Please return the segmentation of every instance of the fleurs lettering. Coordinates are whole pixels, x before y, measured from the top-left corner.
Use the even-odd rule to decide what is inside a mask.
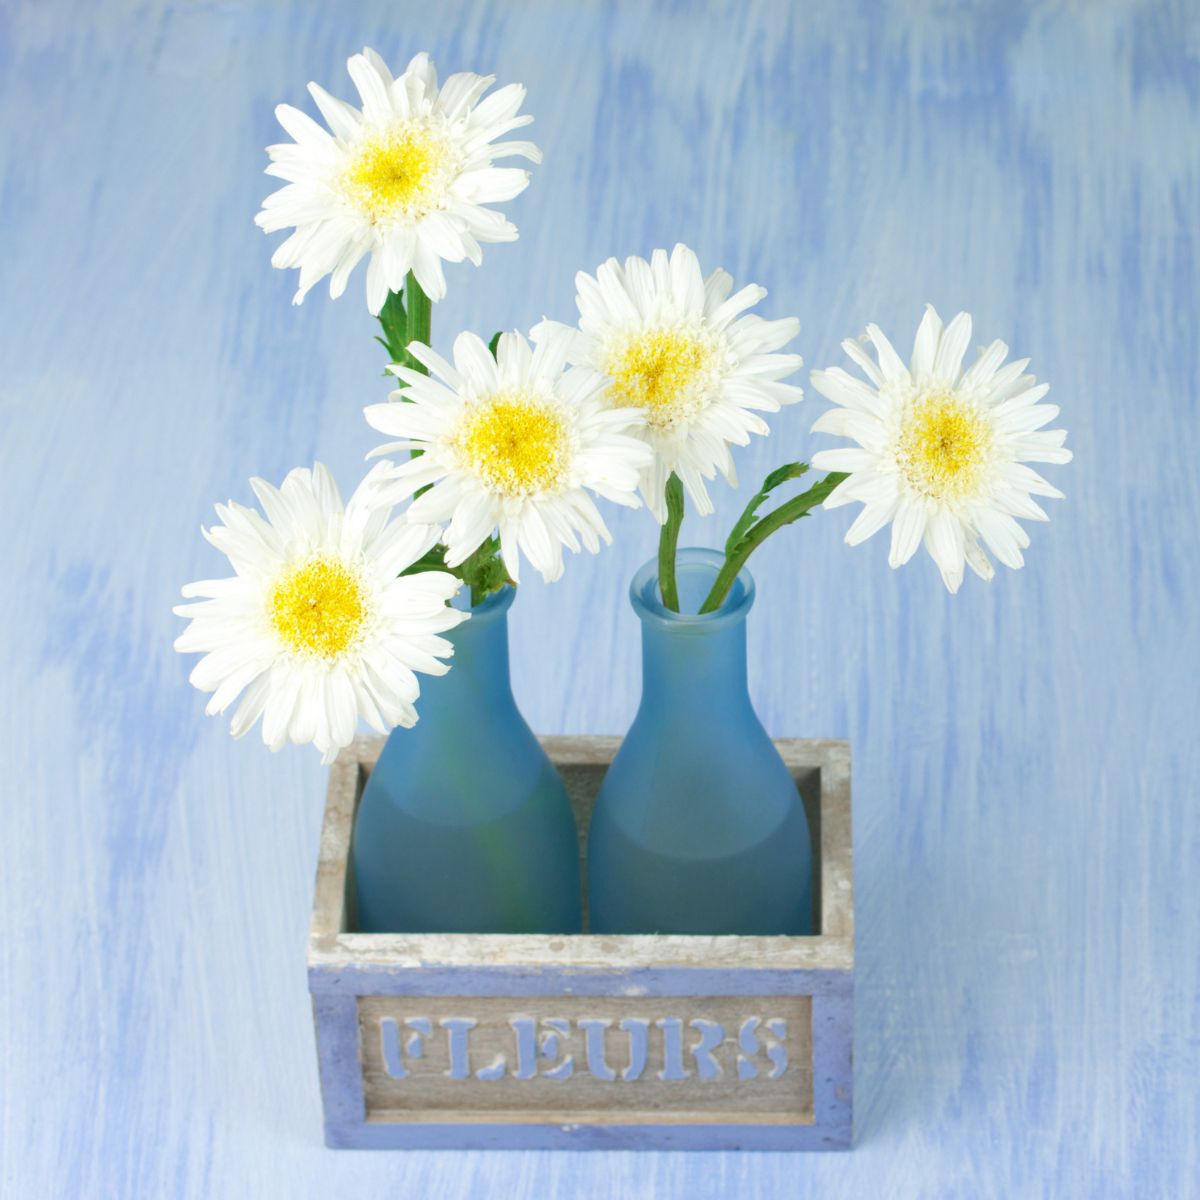
[[[618,1021],[598,1016],[569,1019],[515,1014],[507,1022],[510,1032],[506,1047],[486,1062],[476,1062],[472,1055],[472,1033],[480,1024],[475,1018],[462,1016],[435,1019],[425,1016],[380,1019],[379,1042],[384,1071],[393,1079],[404,1080],[415,1073],[415,1063],[439,1055],[447,1062],[442,1073],[451,1080],[566,1080],[582,1072],[601,1082],[635,1082],[644,1078],[676,1083],[693,1078],[710,1082],[734,1075],[740,1081],[781,1079],[788,1070],[787,1021],[780,1017],[747,1016],[734,1027],[702,1017],[627,1017]]]

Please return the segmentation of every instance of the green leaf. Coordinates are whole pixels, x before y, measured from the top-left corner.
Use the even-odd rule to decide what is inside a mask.
[[[499,341],[502,335],[502,331],[498,331],[493,336],[487,347],[495,360],[497,357]]]
[[[511,582],[507,570],[499,553],[500,545],[498,538],[491,536],[454,572],[470,586],[472,607],[476,605]]]
[[[394,360],[391,356],[391,348],[388,343],[383,337],[375,336],[375,340],[382,346],[389,355],[389,365]],[[380,374],[385,378],[395,381],[395,377],[387,366]]]
[[[511,582],[506,567],[497,555],[487,560],[485,565],[471,582],[472,604],[477,605],[492,594],[499,591]]]
[[[727,540],[725,550],[727,558],[732,556],[744,537],[754,524],[759,509],[770,493],[776,488],[787,481],[799,478],[810,469],[808,464],[796,462],[787,464],[775,469],[767,475],[759,491],[753,496],[733,528]]]
[[[812,510],[820,506],[837,487],[848,477],[848,473],[830,472],[806,491],[787,501],[757,524],[751,532],[755,537],[761,531],[764,538],[772,532],[803,517],[811,515]]]
[[[472,605],[477,605],[489,595],[499,590],[511,582],[499,553],[499,539],[493,536],[488,539],[462,563],[454,567],[447,566],[445,562],[447,547],[440,543],[400,573],[405,576],[431,571],[448,572],[470,587]]]
[[[779,529],[810,514],[812,510],[824,502],[833,491],[849,476],[845,473],[831,472],[803,493],[786,501],[744,530],[735,544],[731,536],[726,552],[726,559],[699,613],[705,614],[719,610],[737,575],[755,549]],[[773,473],[764,484],[763,492],[752,500],[747,512],[752,514],[766,492],[772,479],[777,483],[788,477],[796,477],[808,468],[802,464],[790,464]]]
[[[378,317],[384,337],[378,339],[388,352],[393,363],[400,362],[407,363],[409,357],[406,352],[407,338],[407,318],[402,293],[390,292]]]

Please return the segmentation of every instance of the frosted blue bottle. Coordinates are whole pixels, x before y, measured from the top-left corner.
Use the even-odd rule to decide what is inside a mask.
[[[801,798],[789,772],[754,711],[748,694],[745,620],[754,599],[754,581],[743,569],[721,609],[711,615],[696,615],[723,561],[715,550],[680,550],[677,568],[681,614],[666,610],[660,599],[656,560],[647,563],[633,579],[630,594],[642,631],[643,689],[639,710],[601,786],[588,832],[589,928],[595,933],[804,934],[811,928],[812,859],[809,832]]]
[[[392,731],[364,789],[356,819],[352,858],[357,897],[357,927],[366,932],[578,932],[582,921],[578,831],[563,783],[516,706],[509,675],[507,614],[516,593],[509,587],[474,607],[471,618],[445,635],[456,645],[449,673],[438,677],[422,676],[416,726]]]

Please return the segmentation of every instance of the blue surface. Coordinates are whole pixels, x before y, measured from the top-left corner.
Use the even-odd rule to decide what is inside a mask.
[[[1200,1193],[1200,807],[1197,803],[1197,448],[1200,29],[1194,3],[738,4],[725,8],[542,4],[8,3],[0,7],[0,456],[9,567],[0,601],[5,793],[0,815],[0,1192],[17,1197],[338,1196],[543,1197],[1184,1197]],[[450,298],[435,311],[435,340],[571,314],[574,269],[684,239],[709,263],[771,288],[765,314],[801,316],[800,349],[813,367],[839,362],[838,340],[873,319],[907,343],[925,301],[974,312],[978,342],[1001,335],[1051,383],[1077,458],[1053,477],[1069,495],[1035,534],[1026,569],[948,596],[928,560],[889,572],[883,538],[851,551],[839,543],[850,516],[827,513],[780,536],[751,564],[760,590],[750,629],[752,691],[773,734],[849,737],[854,742],[858,921],[856,1150],[838,1156],[497,1153],[343,1155],[324,1150],[303,954],[324,777],[310,748],[273,755],[206,718],[172,644],[177,586],[221,568],[196,531],[212,504],[319,455],[349,484],[375,438],[358,411],[386,390],[357,278],[337,304],[315,293],[293,310],[291,276],[268,268],[270,244],[253,226],[276,101],[301,103],[310,77],[345,95],[344,58],[366,42],[397,62],[428,47],[444,71],[476,67],[526,82],[545,163],[509,210],[523,238],[449,272]],[[527,584],[512,613],[515,687],[538,730],[621,732],[637,703],[638,637],[624,591],[655,542],[646,514],[611,512],[616,546],[572,563],[560,585]],[[823,405],[812,394],[739,460],[744,480],[828,442],[805,432]],[[719,516],[685,530],[685,542],[717,541],[746,489],[718,492]]]

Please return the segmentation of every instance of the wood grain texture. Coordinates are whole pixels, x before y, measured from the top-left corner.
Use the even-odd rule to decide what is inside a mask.
[[[997,0],[993,3],[744,0],[727,5],[372,0],[359,4],[10,0],[0,5],[0,458],[7,550],[0,609],[5,794],[0,814],[0,1193],[22,1197],[289,1196],[604,1197],[1175,1198],[1200,1195],[1200,849],[1197,585],[1200,28],[1189,0]],[[760,589],[750,626],[751,690],[772,734],[847,737],[856,749],[857,1147],[850,1155],[335,1154],[324,1148],[303,956],[325,778],[310,750],[271,755],[206,719],[171,644],[178,584],[223,569],[196,533],[212,504],[318,455],[350,483],[375,439],[358,412],[384,390],[357,277],[337,304],[315,293],[298,310],[251,217],[271,184],[260,174],[278,100],[304,105],[308,78],[345,94],[344,58],[365,42],[396,60],[428,47],[444,70],[477,67],[526,82],[545,161],[510,211],[523,237],[449,273],[450,296],[435,314],[435,340],[571,314],[574,270],[683,239],[736,276],[770,287],[766,315],[798,314],[809,365],[838,363],[838,341],[873,319],[905,341],[926,301],[974,312],[978,342],[1001,335],[1053,386],[1077,459],[1054,476],[1069,496],[1035,534],[1026,570],[947,596],[928,561],[890,573],[883,544],[844,548],[845,514],[820,515],[773,541],[751,564]],[[516,692],[542,732],[621,732],[637,703],[637,629],[624,590],[655,542],[645,514],[609,511],[615,546],[575,561],[553,590],[530,580],[511,617]],[[745,482],[824,441],[806,432],[823,404],[812,395],[737,460]],[[746,496],[718,490],[718,515],[685,528],[684,542],[716,544]]]

